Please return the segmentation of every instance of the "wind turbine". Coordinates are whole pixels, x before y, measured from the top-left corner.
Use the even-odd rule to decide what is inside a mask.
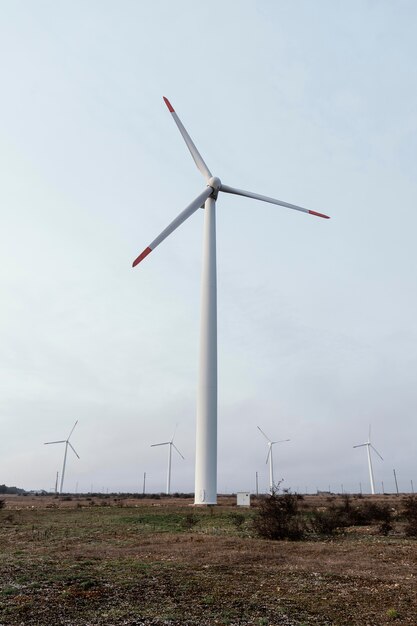
[[[288,439],[276,441],[271,441],[270,439],[258,425],[257,427],[258,429],[267,441],[268,445],[268,452],[266,460],[267,464],[269,460],[269,490],[271,494],[274,492],[275,486],[273,472],[273,457],[272,448],[274,444],[291,441]]]
[[[372,448],[377,455],[383,460],[382,456],[379,453],[371,443],[371,424],[369,427],[368,441],[362,444],[356,445],[352,448],[367,447],[367,454],[369,471],[371,490],[371,492],[374,496],[375,492],[375,487],[373,470],[370,449]]]
[[[153,447],[168,445],[169,447],[168,457],[167,478],[166,494],[168,495],[170,494],[171,480],[171,472],[172,452],[172,448],[174,448],[180,456],[184,459],[183,455],[181,453],[175,445],[173,441],[175,436],[176,428],[173,436],[170,441],[154,444],[150,445]]]
[[[68,446],[70,446],[73,451],[78,458],[80,458],[78,454],[70,442],[70,438],[78,422],[78,419],[74,425],[69,435],[66,440],[62,440],[49,442],[45,442],[44,446],[45,445],[65,443],[65,447],[63,465],[61,476],[59,495],[63,492],[63,488],[65,472],[67,455]]]
[[[197,398],[196,440],[195,495],[195,504],[217,504],[217,295],[216,272],[216,201],[220,192],[247,197],[281,206],[324,218],[329,217],[321,213],[265,196],[224,185],[218,177],[214,177],[204,161],[168,99],[164,97],[164,101],[174,120],[196,164],[206,181],[206,187],[143,251],[133,262],[133,268],[137,265],[199,208],[205,208],[204,223],[201,310],[199,384]]]

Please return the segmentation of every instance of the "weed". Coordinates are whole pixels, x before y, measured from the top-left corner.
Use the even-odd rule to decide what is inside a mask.
[[[1,591],[1,595],[6,596],[12,596],[17,594],[18,592],[18,590],[16,586],[10,585],[6,585]]]
[[[208,606],[214,605],[215,603],[215,599],[213,595],[207,595],[202,597],[202,603]]]
[[[187,530],[191,530],[198,522],[198,517],[192,513],[190,512],[185,515],[185,516],[182,520],[181,524],[183,528]]]
[[[245,521],[245,517],[243,514],[235,512],[231,512],[233,513],[230,513],[229,517],[231,521],[238,530],[240,530]]]
[[[392,608],[391,608],[387,610],[386,614],[389,619],[397,619],[399,618],[399,614],[397,610]]]

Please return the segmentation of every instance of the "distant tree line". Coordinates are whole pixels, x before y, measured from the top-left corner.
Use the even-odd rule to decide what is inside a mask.
[[[14,486],[10,487],[9,487],[4,484],[0,486],[0,494],[17,494],[21,495],[25,493],[26,493],[24,489],[21,489]]]

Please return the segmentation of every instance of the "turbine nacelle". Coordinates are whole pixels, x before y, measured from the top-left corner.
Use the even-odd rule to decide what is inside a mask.
[[[213,197],[216,201],[218,194],[218,193],[221,188],[221,180],[217,177],[212,177],[207,181],[207,185],[213,189],[213,193],[211,197]]]

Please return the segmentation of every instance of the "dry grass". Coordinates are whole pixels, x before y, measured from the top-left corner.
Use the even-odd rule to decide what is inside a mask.
[[[354,528],[333,539],[295,542],[261,540],[255,537],[251,528],[253,509],[238,511],[246,519],[238,521],[233,499],[221,499],[217,508],[192,508],[189,500],[127,500],[74,498],[68,502],[52,498],[6,496],[6,508],[0,511],[0,625],[72,625],[135,625],[146,624],[292,626],[307,624],[375,626],[417,624],[417,542],[405,537],[399,523],[388,537],[379,536],[374,527]],[[312,505],[329,506],[326,498],[309,497],[301,503],[307,514]],[[382,500],[398,507],[399,499],[386,497]]]

